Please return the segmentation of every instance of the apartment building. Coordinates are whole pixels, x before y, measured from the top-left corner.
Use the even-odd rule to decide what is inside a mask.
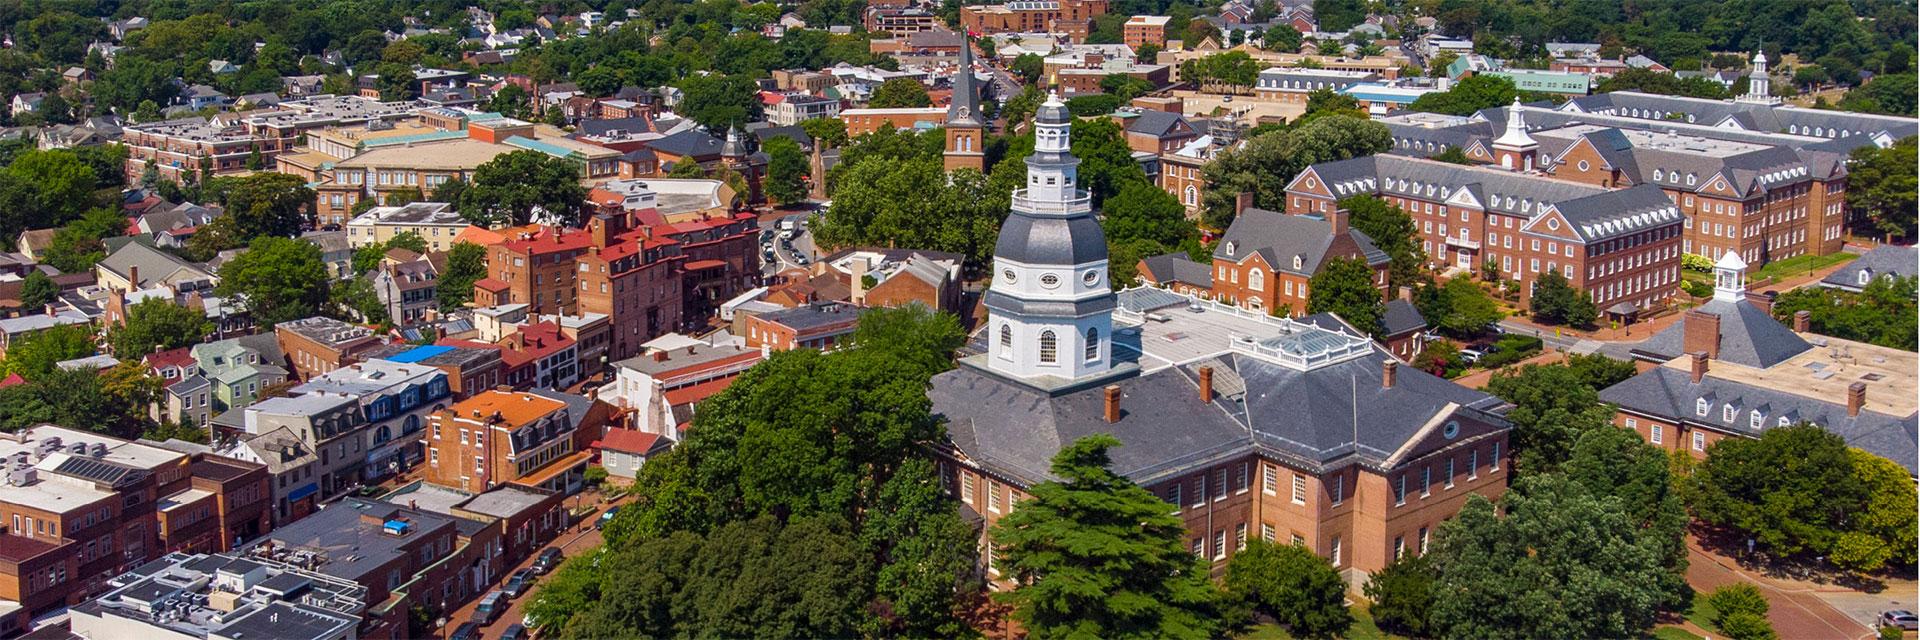
[[[347,222],[345,231],[350,245],[354,247],[382,244],[401,234],[411,232],[425,240],[429,251],[447,251],[451,249],[460,233],[470,226],[469,222],[454,209],[451,203],[416,202],[404,205],[375,207]]]
[[[525,304],[533,314],[568,314],[576,311],[575,262],[593,246],[591,235],[583,231],[540,225],[503,229],[506,240],[488,247],[487,276],[475,282],[475,304],[482,306]]]
[[[1380,76],[1376,72],[1364,71],[1274,67],[1260,71],[1254,91],[1258,97],[1271,100],[1304,104],[1311,93],[1324,89],[1338,93],[1355,86],[1380,81]]]
[[[244,408],[236,424],[220,424],[225,414],[215,421],[217,428],[239,440],[249,440],[286,428],[299,438],[302,447],[318,457],[313,473],[301,472],[302,485],[314,484],[320,500],[327,500],[366,482],[376,481],[417,464],[423,455],[412,436],[422,430],[426,415],[449,401],[450,391],[446,373],[432,367],[371,360],[325,374],[290,389],[286,396],[265,399]],[[304,481],[311,474],[316,480]]]
[[[1389,258],[1364,234],[1349,227],[1348,214],[1343,211],[1294,215],[1254,208],[1242,209],[1215,248],[1210,265],[1202,265],[1175,255],[1155,257],[1150,268],[1140,270],[1142,281],[1155,287],[1174,287],[1249,310],[1289,317],[1306,315],[1311,279],[1335,259],[1362,259],[1372,272],[1372,280],[1384,298],[1387,294]]]
[[[381,342],[370,329],[321,316],[277,324],[274,329],[281,350],[292,365],[296,377],[304,381],[335,370],[359,360],[363,352],[378,346]]]
[[[593,240],[593,249],[579,254],[576,271],[579,309],[583,314],[597,314],[607,318],[610,345],[601,353],[608,359],[597,363],[627,358],[639,353],[642,344],[655,337],[678,329],[682,324],[684,266],[686,262],[681,243],[668,237],[648,237],[648,228],[633,228],[634,215],[627,211],[597,213],[588,223],[586,232]]]
[[[1534,280],[1543,272],[1560,272],[1572,285],[1590,293],[1599,308],[1620,316],[1664,306],[1677,290],[1684,216],[1659,188],[1649,185],[1612,190],[1535,174],[1388,155],[1311,165],[1288,185],[1286,209],[1290,214],[1337,211],[1339,200],[1359,195],[1374,195],[1406,211],[1420,230],[1420,241],[1432,267],[1460,269],[1469,273],[1493,272],[1501,279],[1515,281],[1529,297]],[[1516,166],[1532,162],[1531,150],[1508,147],[1502,161]]]
[[[356,96],[321,95],[278,103],[274,109],[243,113],[223,113],[210,118],[195,117],[126,125],[122,141],[129,153],[125,168],[129,183],[138,181],[150,165],[163,178],[179,181],[188,173],[218,175],[246,171],[249,158],[257,154],[269,162],[278,154],[292,150],[308,132],[327,127],[361,125],[407,118],[418,107],[411,103],[384,103]]]
[[[947,118],[947,109],[943,107],[864,108],[844,109],[839,112],[839,117],[846,125],[849,139],[884,129],[897,130],[915,130],[936,128],[944,124]]]
[[[436,368],[446,373],[450,391],[456,399],[464,398],[483,390],[492,389],[503,383],[502,378],[503,359],[499,347],[480,348],[439,345],[426,345],[394,344],[370,354],[369,358],[404,364],[417,364]]]
[[[1093,19],[1104,15],[1108,9],[1107,0],[1018,0],[1001,4],[962,6],[960,12],[961,27],[968,33],[988,34],[997,33],[1066,33],[1075,42],[1084,41],[1091,31]]]
[[[0,459],[5,465],[5,489],[0,491],[0,581],[0,598],[13,605],[0,613],[0,628],[22,631],[28,621],[77,603],[107,588],[109,579],[172,550],[223,551],[240,541],[262,535],[271,527],[265,509],[268,499],[266,471],[256,465],[168,449],[146,441],[128,441],[52,425],[42,425],[0,435]]]
[[[366,197],[383,198],[390,192],[418,190],[428,194],[449,180],[471,181],[473,170],[499,156],[516,151],[535,151],[578,164],[583,179],[611,178],[619,175],[621,151],[570,139],[566,131],[543,124],[538,125],[491,114],[457,112],[439,125],[465,135],[435,135],[433,139],[381,145],[334,163],[317,189],[316,215],[326,221],[344,220],[358,200]],[[429,117],[428,122],[442,122]]]
[[[768,122],[777,126],[793,126],[810,119],[838,117],[842,106],[838,99],[822,97],[799,93],[785,95],[769,109]]]
[[[500,532],[497,524],[367,499],[348,497],[273,532],[262,541],[246,549],[245,558],[280,562],[355,585],[364,591],[368,609],[361,617],[383,637],[403,637],[412,604],[450,612],[489,588],[501,577],[488,559],[500,552]]]
[[[766,358],[766,350],[735,344],[711,344],[673,333],[650,342],[642,355],[616,362],[614,381],[602,389],[601,398],[622,410],[632,412],[632,428],[641,432],[678,439],[683,428],[690,423],[698,402],[725,389],[738,375]]]
[[[1166,16],[1136,15],[1130,17],[1122,27],[1123,43],[1136,51],[1147,45],[1163,49],[1167,40],[1167,31],[1171,18]]]
[[[579,490],[590,453],[578,449],[566,403],[530,393],[497,390],[478,393],[432,415],[432,426],[421,438],[428,452],[426,479],[430,483],[476,493],[513,483],[569,495]]]
[[[748,347],[779,351],[806,348],[828,351],[838,348],[858,326],[859,308],[849,304],[834,302],[823,302],[752,315],[746,321],[746,343]]]

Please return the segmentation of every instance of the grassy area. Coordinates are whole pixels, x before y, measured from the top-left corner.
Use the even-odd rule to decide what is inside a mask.
[[[1705,594],[1701,593],[1692,599],[1692,606],[1686,614],[1686,619],[1703,629],[1712,630],[1718,629],[1712,622],[1713,618],[1717,617],[1717,609],[1707,601]]]
[[[1399,636],[1391,635],[1379,629],[1365,603],[1356,603],[1351,609],[1355,622],[1344,637],[1349,640],[1404,640]],[[1291,640],[1294,638],[1285,629],[1276,624],[1258,624],[1246,634],[1238,636],[1238,640]]]
[[[1651,636],[1656,640],[1705,640],[1702,638],[1677,626],[1670,626],[1656,628]]]
[[[1771,262],[1748,276],[1750,280],[1758,280],[1764,278],[1780,278],[1798,276],[1817,270],[1848,262],[1859,256],[1842,251],[1822,256],[1807,255]]]

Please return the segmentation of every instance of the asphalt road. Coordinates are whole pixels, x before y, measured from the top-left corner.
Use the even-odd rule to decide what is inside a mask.
[[[606,508],[624,501],[617,501],[613,503],[597,504],[595,512],[583,518],[580,523],[563,531],[559,537],[547,546],[561,548],[563,556],[570,558],[590,552],[599,547],[602,541],[601,533],[594,525]],[[525,614],[523,609],[535,588],[530,588],[518,598],[510,600],[510,607],[491,624],[482,628],[482,639],[497,640],[509,626],[521,622]],[[433,638],[444,638],[460,625],[470,620],[480,598],[476,597],[451,615],[444,627],[436,632]],[[538,556],[538,549],[534,553],[503,573],[493,588],[498,588],[513,572],[529,567]],[[536,587],[550,576],[552,572],[535,580]],[[592,494],[583,494],[582,500],[597,498]]]
[[[802,227],[791,240],[791,249],[783,247],[779,241],[780,232],[777,225],[781,219],[794,215],[806,216],[808,212],[777,211],[760,217],[759,224],[762,230],[774,230],[770,241],[774,243],[775,263],[763,263],[763,275],[771,275],[785,269],[798,266],[795,261],[796,254],[803,254],[811,261],[818,258],[819,254],[811,235]]]

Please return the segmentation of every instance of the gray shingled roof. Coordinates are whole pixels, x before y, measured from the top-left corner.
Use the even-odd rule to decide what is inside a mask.
[[[1864,288],[1859,278],[1864,270],[1870,278],[1889,276],[1898,278],[1913,277],[1920,268],[1920,251],[1911,246],[1901,246],[1885,245],[1869,251],[1822,280],[1821,285],[1845,290],[1856,291]]]
[[[1576,234],[1587,243],[1643,231],[1662,226],[1682,224],[1685,216],[1658,185],[1642,184],[1627,189],[1610,191],[1564,201],[1556,206]]]
[[[1169,134],[1185,118],[1178,114],[1154,110],[1145,110],[1129,120],[1126,127],[1128,132],[1137,133],[1159,137]]]
[[[1720,317],[1720,342],[1718,359],[1755,368],[1769,368],[1813,347],[1805,340],[1752,304],[1744,301],[1730,301],[1714,299],[1696,309]],[[1684,337],[1687,321],[1683,319],[1633,348],[1634,355],[1663,361],[1685,356]]]
[[[1699,425],[1722,432],[1757,437],[1767,429],[1779,427],[1782,417],[1790,424],[1810,421],[1842,437],[1848,444],[1899,463],[1911,473],[1915,473],[1920,431],[1916,429],[1916,415],[1897,417],[1864,410],[1857,416],[1848,416],[1844,403],[1816,399],[1711,376],[1704,377],[1700,383],[1692,383],[1689,371],[1668,367],[1657,367],[1599,392],[1601,400],[1631,412]],[[1754,411],[1761,415],[1761,428],[1754,429],[1751,422]],[[1707,399],[1707,415],[1699,415],[1698,400]],[[1725,407],[1736,407],[1732,421],[1726,419]]]
[[[1238,262],[1255,253],[1259,253],[1269,266],[1279,271],[1310,276],[1318,272],[1335,240],[1328,222],[1318,217],[1307,215],[1292,215],[1251,207],[1237,216],[1213,254],[1215,258]],[[1365,234],[1349,228],[1348,233],[1370,265],[1384,264],[1390,260],[1389,256],[1377,248]],[[1301,257],[1301,267],[1296,269],[1293,262],[1295,256]]]
[[[1142,260],[1152,278],[1158,283],[1181,282],[1205,288],[1212,287],[1212,270],[1210,266],[1195,262],[1182,252],[1149,257]]]
[[[1376,348],[1373,354],[1303,372],[1244,355],[1232,353],[1113,382],[1122,389],[1122,419],[1110,424],[1103,419],[1103,391],[1099,385],[1055,397],[968,365],[936,376],[930,391],[935,412],[947,421],[951,442],[969,458],[1010,479],[1029,484],[1050,479],[1049,460],[1060,447],[1088,434],[1110,433],[1124,444],[1110,452],[1115,471],[1141,483],[1185,473],[1214,461],[1258,451],[1309,466],[1328,466],[1350,460],[1358,433],[1360,461],[1382,463],[1439,414],[1449,412],[1503,425],[1495,412],[1504,405],[1492,397],[1402,365],[1393,389],[1380,386],[1382,362],[1390,356]],[[1197,366],[1214,368],[1215,398],[1203,406],[1198,396]]]
[[[1426,329],[1429,325],[1415,305],[1408,301],[1397,298],[1386,303],[1381,322],[1383,330],[1383,335],[1393,336]]]

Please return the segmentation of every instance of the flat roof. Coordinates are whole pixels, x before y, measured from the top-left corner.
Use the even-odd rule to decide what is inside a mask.
[[[1120,308],[1134,310],[1146,315],[1148,319],[1137,323],[1116,318],[1113,343],[1115,360],[1135,360],[1145,374],[1167,367],[1217,356],[1228,351],[1234,336],[1269,336],[1279,333],[1278,319],[1261,312],[1246,311],[1212,303],[1202,303],[1197,311],[1191,309],[1188,298],[1161,289],[1137,288],[1120,292]]]
[[[1814,347],[1766,369],[1760,369],[1715,359],[1710,363],[1707,375],[1793,395],[1845,405],[1848,387],[1856,381],[1867,385],[1865,410],[1900,417],[1915,415],[1920,408],[1916,395],[1920,383],[1920,354],[1906,351],[1808,333],[1800,333]],[[1671,360],[1661,365],[1683,371],[1691,369],[1691,359],[1683,357]]]
[[[489,143],[468,138],[423,143],[410,146],[373,149],[336,164],[335,169],[402,168],[445,170],[471,170],[505,153],[516,150],[511,146]]]

